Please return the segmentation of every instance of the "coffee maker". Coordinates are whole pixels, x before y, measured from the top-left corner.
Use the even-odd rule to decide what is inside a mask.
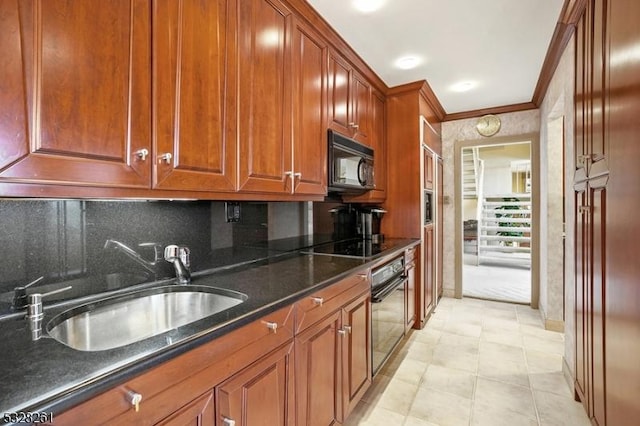
[[[361,206],[358,208],[357,221],[357,225],[358,235],[362,237],[362,239],[369,241],[374,244],[379,244],[383,242],[384,236],[381,232],[381,221],[383,216],[387,211],[379,207],[373,206]]]

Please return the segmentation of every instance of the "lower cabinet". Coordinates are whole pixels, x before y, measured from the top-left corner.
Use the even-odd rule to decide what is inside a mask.
[[[353,409],[371,383],[370,316],[370,292],[368,291],[356,299],[305,330],[296,337],[296,376],[297,426],[325,426],[341,424]]]
[[[303,300],[274,312],[239,329],[168,361],[110,390],[55,416],[55,425],[98,424],[119,425],[182,425],[249,426],[340,425],[353,409],[371,383],[371,358],[370,325],[371,317],[369,271],[346,278],[313,294],[307,301]]]
[[[291,426],[295,425],[293,397],[293,341],[267,355],[215,388],[216,402],[217,424],[227,426],[238,425]]]
[[[415,256],[416,248],[413,248],[405,252],[405,275],[407,278],[405,292],[405,333],[409,331],[416,321],[416,271]]]
[[[186,425],[209,426],[215,426],[214,409],[214,396],[213,392],[209,391],[175,412],[167,418],[159,422],[158,425]]]

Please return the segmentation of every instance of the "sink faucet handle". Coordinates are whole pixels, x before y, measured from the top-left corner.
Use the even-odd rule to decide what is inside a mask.
[[[188,247],[184,246],[172,245],[168,245],[164,251],[164,257],[167,262],[172,262],[178,258],[186,268],[190,266],[190,251]]]
[[[180,248],[179,246],[179,256],[185,267],[190,267],[190,252],[189,248],[185,246],[181,246]]]

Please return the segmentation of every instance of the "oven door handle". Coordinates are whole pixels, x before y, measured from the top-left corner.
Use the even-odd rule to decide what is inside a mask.
[[[397,288],[404,283],[407,277],[403,275],[395,280],[389,284],[372,293],[372,303],[381,303],[387,297]]]

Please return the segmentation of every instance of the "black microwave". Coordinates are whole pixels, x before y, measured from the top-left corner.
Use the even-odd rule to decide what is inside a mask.
[[[374,150],[371,148],[331,130],[328,130],[328,172],[329,182],[328,189],[331,192],[348,193],[361,193],[375,188],[374,177]]]

